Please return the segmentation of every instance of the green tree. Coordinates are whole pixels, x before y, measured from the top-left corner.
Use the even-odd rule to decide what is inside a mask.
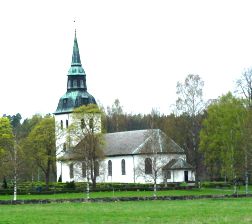
[[[12,130],[12,127],[10,121],[7,117],[4,117],[0,118],[0,155],[2,159],[3,154],[5,154],[12,146],[13,148],[13,142],[14,138]]]
[[[40,177],[42,173],[40,168],[37,164],[32,156],[33,152],[32,148],[30,148],[29,137],[28,137],[31,132],[39,122],[43,119],[41,115],[38,114],[34,115],[30,118],[26,118],[21,125],[19,130],[19,144],[23,152],[24,156],[22,162],[21,172],[19,175],[22,181],[32,181],[35,179],[35,175],[36,173],[37,181],[40,181]]]
[[[55,165],[55,124],[53,116],[47,115],[38,123],[37,123],[28,136],[26,147],[30,147],[30,157],[33,161],[42,171],[44,173],[46,186],[48,188],[49,183],[50,179],[50,175]]]
[[[6,169],[7,167],[6,166],[7,158],[6,158],[9,152],[13,149],[14,143],[14,138],[12,130],[12,128],[10,120],[6,117],[1,117],[0,120],[0,162],[1,178],[6,178],[6,176],[10,168]]]
[[[210,105],[207,109],[207,117],[203,121],[203,126],[200,133],[200,150],[204,153],[205,157],[205,161],[207,166],[212,173],[219,174],[219,171],[222,177],[226,177],[230,180],[239,177],[243,176],[244,170],[244,164],[245,152],[242,146],[242,141],[244,137],[244,126],[247,114],[242,100],[236,98],[230,93],[229,93],[219,98],[216,102],[215,102]]]
[[[90,105],[80,107],[74,110],[72,117],[72,121],[68,129],[67,141],[69,144],[69,152],[75,161],[81,162],[84,169],[87,180],[88,183],[91,178],[93,187],[96,188],[96,180],[99,173],[99,169],[101,168],[100,163],[104,157],[102,146],[104,143],[101,124],[101,120],[102,112],[97,105],[93,104],[88,104]]]

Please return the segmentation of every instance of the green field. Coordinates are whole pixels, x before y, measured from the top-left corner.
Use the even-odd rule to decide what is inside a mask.
[[[43,223],[52,224],[61,223],[59,224],[70,223],[74,224],[83,223],[146,223],[186,223],[191,224],[198,223],[227,223],[231,224],[244,223],[252,223],[252,198],[244,198],[242,199],[218,199],[198,200],[176,201],[149,201],[127,202],[99,203],[69,203],[55,204],[33,205],[4,205],[0,206],[0,223],[8,224],[21,223]]]
[[[157,196],[169,196],[190,195],[205,195],[228,194],[232,194],[234,190],[230,188],[226,189],[212,189],[204,188],[206,189],[201,188],[203,189],[181,190],[173,190],[159,191],[157,192]],[[90,195],[91,198],[113,197],[132,197],[153,196],[153,192],[151,191],[117,191],[113,192],[109,191],[111,192],[91,192]],[[19,195],[18,194],[17,199],[23,200],[28,199],[58,199],[79,198],[84,198],[86,197],[86,193],[65,193],[63,194],[56,194],[42,195],[44,194],[38,195]],[[9,200],[13,199],[13,195],[0,195],[0,200]],[[238,192],[238,193],[243,194],[245,193],[244,188],[241,188]],[[251,193],[251,188],[250,191]]]

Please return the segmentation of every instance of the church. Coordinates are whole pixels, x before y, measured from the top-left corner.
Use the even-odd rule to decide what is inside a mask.
[[[186,182],[195,180],[195,175],[193,167],[187,163],[185,153],[183,149],[164,133],[158,129],[151,129],[147,130],[139,130],[111,133],[104,134],[104,139],[105,143],[103,147],[104,157],[98,166],[97,175],[97,182],[138,183],[149,183]],[[56,136],[57,179],[61,178],[62,182],[68,182],[73,181],[78,182],[83,181],[87,181],[87,175],[82,162],[71,159],[66,159],[67,149],[66,138],[67,130],[73,120],[73,110],[83,105],[96,104],[95,98],[87,92],[86,74],[81,62],[76,33],[75,32],[71,66],[68,72],[67,79],[67,91],[59,100],[57,108],[54,113],[55,117],[56,132]],[[96,117],[97,122],[96,133],[101,132],[101,117]]]

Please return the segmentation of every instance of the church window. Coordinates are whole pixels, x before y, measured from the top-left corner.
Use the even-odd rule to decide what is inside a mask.
[[[96,177],[99,176],[99,162],[97,161],[95,161],[94,166],[94,173]]]
[[[171,179],[171,171],[167,171],[166,173],[166,177],[167,179]]]
[[[88,104],[88,99],[86,98],[82,98],[82,104],[86,104],[84,105]]]
[[[63,104],[67,104],[67,98],[65,99],[63,99]]]
[[[75,102],[75,106],[78,107],[78,99],[76,99]]]
[[[76,88],[77,88],[77,80],[73,80],[73,87]]]
[[[69,166],[70,176],[71,179],[74,178],[74,170],[73,167],[74,169],[73,164],[72,162]]]
[[[93,118],[90,118],[89,121],[89,128],[92,129],[94,128],[94,122]]]
[[[122,175],[126,175],[125,165],[125,161],[126,160],[122,159],[121,164],[121,169]]]
[[[66,128],[68,128],[68,120],[66,120]]]
[[[108,176],[112,176],[112,162],[110,159],[108,162]]]
[[[152,174],[152,160],[150,158],[146,158],[145,161],[145,174]]]
[[[84,119],[81,119],[81,129],[84,129],[85,127],[85,123]]]
[[[84,162],[82,162],[82,177],[85,178],[86,176],[86,163]]]
[[[60,123],[61,129],[62,131],[63,129],[63,121],[62,119]]]
[[[68,88],[71,88],[71,82],[72,81],[68,80]]]
[[[84,88],[84,84],[83,80],[80,80],[80,87],[83,88]]]

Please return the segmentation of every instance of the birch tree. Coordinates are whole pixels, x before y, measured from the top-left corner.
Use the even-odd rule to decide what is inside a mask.
[[[81,162],[83,166],[83,170],[85,171],[85,175],[87,179],[87,184],[91,179],[94,189],[96,186],[96,180],[99,173],[100,163],[104,157],[102,146],[104,143],[102,131],[101,121],[102,111],[96,106],[98,105],[90,104],[89,105],[80,107],[74,110],[71,123],[68,129],[67,140],[69,147],[69,152],[74,160]]]
[[[177,82],[177,93],[178,97],[176,102],[176,106],[178,115],[182,115],[187,117],[189,121],[188,123],[188,127],[186,127],[188,134],[187,138],[191,141],[188,143],[185,138],[185,143],[183,144],[187,150],[187,157],[190,163],[194,165],[196,172],[195,178],[197,182],[200,171],[199,167],[200,161],[200,157],[198,149],[199,139],[199,134],[201,122],[201,116],[200,116],[203,111],[204,107],[203,96],[203,91],[204,83],[200,76],[194,74],[190,74],[186,77],[184,82]]]

